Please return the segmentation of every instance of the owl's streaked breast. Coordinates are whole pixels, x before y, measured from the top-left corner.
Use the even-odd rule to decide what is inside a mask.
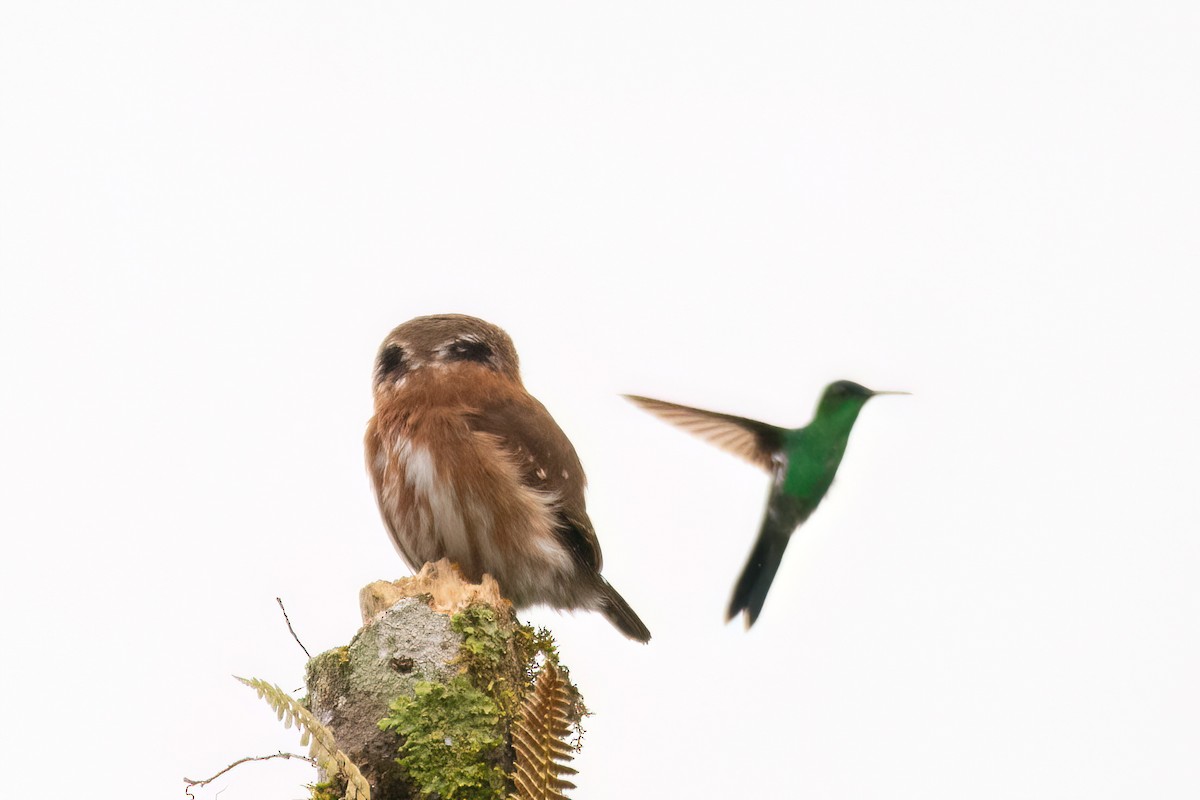
[[[519,605],[537,602],[563,602],[557,591],[545,592],[545,586],[561,583],[552,577],[561,572],[564,585],[573,567],[572,556],[555,533],[557,497],[524,484],[519,464],[500,436],[470,429],[469,416],[475,409],[462,401],[462,389],[440,374],[432,381],[414,381],[412,376],[387,396],[368,427],[367,442],[368,465],[375,483],[380,508],[397,549],[414,572],[425,563],[445,557],[458,564],[465,575],[477,582],[486,571],[498,581],[506,595]]]

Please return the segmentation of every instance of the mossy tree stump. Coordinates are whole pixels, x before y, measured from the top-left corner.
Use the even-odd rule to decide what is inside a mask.
[[[333,732],[339,747],[358,767],[371,785],[372,800],[404,800],[433,797],[443,800],[500,800],[510,793],[513,768],[511,728],[530,689],[540,655],[557,660],[549,635],[518,624],[511,605],[500,596],[496,583],[486,576],[482,584],[468,584],[447,561],[428,564],[417,576],[390,583],[379,581],[364,588],[360,594],[364,625],[349,645],[322,653],[307,663],[308,706],[316,718]],[[573,716],[576,723],[585,711],[571,686],[576,706]]]

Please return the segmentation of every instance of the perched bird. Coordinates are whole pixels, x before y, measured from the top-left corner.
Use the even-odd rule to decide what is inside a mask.
[[[876,395],[909,393],[873,391],[849,380],[831,383],[823,393],[813,420],[803,428],[787,429],[736,416],[717,413],[638,396],[626,395],[627,399],[662,418],[766,470],[774,478],[758,540],[735,587],[727,613],[727,621],[742,612],[748,629],[758,618],[793,531],[811,515],[829,489],[843,456],[851,429],[866,401]]]
[[[466,577],[478,583],[486,572],[497,581],[503,594],[518,607],[541,603],[561,609],[587,609],[602,612],[625,636],[646,643],[651,633],[624,599],[600,574],[603,556],[584,505],[585,474],[573,446],[542,404],[523,388],[514,344],[502,328],[464,314],[417,317],[397,327],[387,336],[377,354],[373,388],[375,412],[365,435],[366,460],[383,520],[400,555],[414,571],[443,557],[455,562]]]

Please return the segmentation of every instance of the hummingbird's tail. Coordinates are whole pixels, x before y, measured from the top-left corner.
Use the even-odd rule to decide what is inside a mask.
[[[794,526],[781,525],[779,520],[768,510],[759,536],[734,590],[725,621],[731,620],[738,614],[744,612],[746,628],[751,627],[759,616],[774,578],[777,572]]]
[[[648,642],[651,637],[650,631],[620,594],[602,577],[598,576],[600,584],[599,602],[595,609],[601,613],[619,630],[629,638],[644,643]]]

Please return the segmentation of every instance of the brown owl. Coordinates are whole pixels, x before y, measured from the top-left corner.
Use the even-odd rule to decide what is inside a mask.
[[[573,446],[542,404],[523,388],[514,344],[502,328],[464,314],[417,317],[397,327],[386,337],[378,353],[374,378],[375,413],[365,433],[366,459],[381,513],[397,550],[415,572],[425,563],[448,557],[472,581],[489,573],[517,608],[542,603],[556,608],[599,610],[626,636],[646,643],[651,633],[624,599],[600,574],[603,557],[584,505],[585,475]]]

